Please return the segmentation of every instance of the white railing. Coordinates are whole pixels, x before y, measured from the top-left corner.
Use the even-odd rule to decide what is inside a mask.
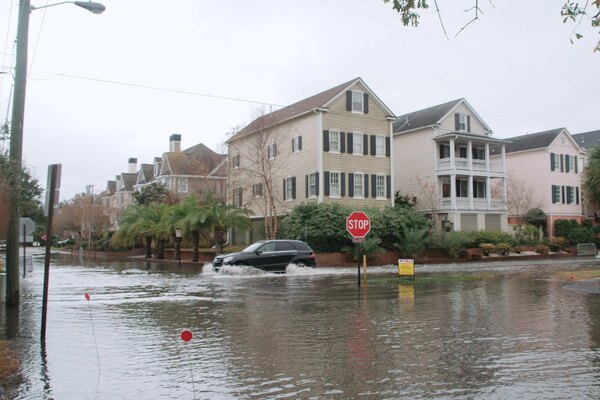
[[[438,159],[437,162],[437,170],[446,170],[450,169],[450,158],[444,158],[442,159]]]
[[[476,171],[487,171],[487,164],[485,160],[473,160],[473,170]]]
[[[469,163],[468,159],[460,158],[456,158],[455,161],[455,169],[460,170],[469,170]]]
[[[455,170],[483,172],[504,173],[504,163],[501,161],[489,161],[489,171],[488,168],[488,164],[486,160],[472,159],[472,169],[470,168],[468,159],[460,158],[454,158]],[[437,159],[437,172],[447,171],[451,169],[451,165],[450,158]]]
[[[490,171],[493,172],[504,172],[504,163],[501,161],[490,161]]]
[[[461,210],[486,211],[506,211],[506,203],[500,199],[493,199],[488,203],[488,198],[473,198],[471,204],[471,198],[456,198],[456,209]],[[438,200],[438,207],[440,211],[447,210],[453,210],[452,202],[452,198],[443,198]]]

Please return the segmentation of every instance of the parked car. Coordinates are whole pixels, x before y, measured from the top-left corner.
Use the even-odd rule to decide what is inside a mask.
[[[219,255],[213,259],[213,268],[216,272],[224,265],[250,266],[270,272],[285,272],[287,265],[293,263],[301,267],[316,267],[315,255],[312,249],[304,242],[296,240],[269,240],[256,242],[245,248],[242,252]]]

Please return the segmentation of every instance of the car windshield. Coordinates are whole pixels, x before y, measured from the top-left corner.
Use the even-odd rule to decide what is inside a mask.
[[[263,242],[257,242],[250,245],[243,250],[243,252],[252,253],[257,251],[259,247],[260,247],[265,243]]]

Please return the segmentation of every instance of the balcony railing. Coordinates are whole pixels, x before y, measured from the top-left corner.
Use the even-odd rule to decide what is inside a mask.
[[[455,170],[458,171],[490,172],[499,173],[504,173],[504,166],[502,161],[489,161],[489,171],[488,168],[488,164],[486,160],[472,159],[472,170],[469,165],[469,160],[464,158],[455,158]],[[443,158],[437,160],[437,172],[445,172],[451,170],[451,165],[450,158]]]
[[[488,205],[488,198],[474,198],[471,207],[471,200],[468,198],[460,197],[456,199],[456,209],[461,210],[484,211],[504,211],[507,209],[506,204],[502,199],[492,199]],[[443,198],[438,200],[438,205],[439,211],[453,210],[451,198]]]

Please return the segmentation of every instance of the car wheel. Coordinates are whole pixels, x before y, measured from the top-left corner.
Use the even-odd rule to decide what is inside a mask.
[[[297,267],[304,268],[306,267],[306,263],[302,261],[299,261],[295,263]]]

